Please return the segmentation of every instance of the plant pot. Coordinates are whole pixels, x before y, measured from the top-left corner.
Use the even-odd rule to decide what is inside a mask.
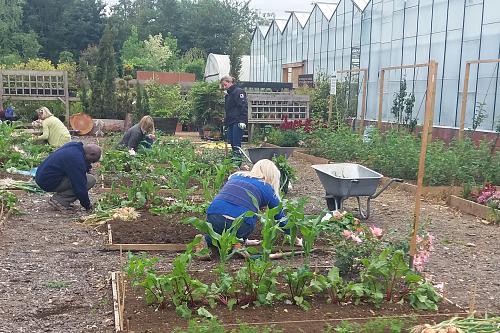
[[[155,125],[155,129],[160,130],[164,133],[168,135],[175,135],[176,129],[178,122],[178,118],[169,118],[153,117],[153,118]]]

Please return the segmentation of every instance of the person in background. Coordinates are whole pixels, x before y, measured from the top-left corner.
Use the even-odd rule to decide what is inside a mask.
[[[146,148],[150,148],[156,138],[154,134],[155,130],[153,118],[149,116],[144,116],[138,123],[127,130],[119,144],[128,148],[131,154],[135,154],[140,144]]]
[[[71,141],[71,136],[69,131],[66,127],[61,120],[54,116],[47,107],[42,107],[36,110],[38,117],[40,123],[40,120],[43,130],[42,134],[35,139],[42,141],[47,141],[49,145],[55,147],[59,147]]]
[[[237,86],[233,77],[226,75],[221,78],[220,82],[221,86],[227,93],[225,96],[225,114],[224,125],[227,131],[227,142],[231,145],[233,154],[233,160],[236,164],[240,165],[242,161],[241,154],[241,149],[243,132],[246,128],[248,120],[248,108],[247,97],[245,91]]]
[[[215,232],[221,234],[224,229],[228,229],[236,218],[249,211],[257,213],[259,209],[265,207],[274,208],[281,204],[279,193],[280,177],[280,171],[272,161],[264,159],[254,164],[253,168],[249,171],[242,171],[232,174],[207,209],[207,222],[211,224]],[[235,235],[245,243],[255,228],[257,220],[256,216],[246,217]],[[213,244],[209,235],[205,235],[204,240],[199,243],[196,248],[196,253]],[[280,221],[280,227],[284,227],[287,223],[283,211],[280,211],[274,218]],[[258,207],[255,207],[251,195],[258,201]],[[297,237],[296,245],[301,245],[303,241]],[[236,248],[240,248],[242,244],[237,244]],[[285,228],[287,234],[290,231]],[[195,237],[203,237],[201,234]]]
[[[41,189],[47,192],[56,192],[49,200],[49,204],[55,209],[61,211],[73,210],[72,203],[78,199],[80,203],[88,212],[93,209],[88,192],[96,183],[96,178],[90,174],[91,164],[99,161],[102,151],[100,147],[94,144],[89,144],[85,145],[81,142],[69,142],[49,155],[41,164],[38,168],[36,173],[35,180]]]

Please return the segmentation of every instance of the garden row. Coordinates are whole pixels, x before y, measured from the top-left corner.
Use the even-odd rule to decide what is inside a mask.
[[[392,130],[381,134],[375,129],[367,135],[361,136],[347,127],[340,127],[334,130],[330,127],[322,127],[310,122],[297,121],[293,122],[285,120],[279,129],[274,129],[267,135],[267,142],[282,146],[299,146],[309,153],[338,163],[345,162],[359,163],[387,176],[404,179],[410,182],[416,182],[421,145],[421,139],[404,131]],[[455,207],[470,207],[466,212],[497,223],[500,221],[500,191],[494,186],[500,184],[500,156],[490,142],[484,141],[477,147],[469,138],[462,141],[456,141],[447,146],[441,140],[434,140],[427,148],[425,167],[424,186],[447,186],[443,199]],[[403,186],[411,190],[411,186]]]

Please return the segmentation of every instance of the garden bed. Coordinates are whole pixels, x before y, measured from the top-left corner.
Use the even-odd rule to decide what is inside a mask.
[[[194,236],[199,233],[193,226],[180,223],[185,218],[193,215],[190,213],[181,213],[164,216],[159,216],[153,215],[148,212],[141,212],[139,218],[134,221],[129,221],[113,220],[108,222],[108,243],[105,247],[110,250],[135,250],[139,251],[146,250],[170,250],[174,252],[185,250],[185,245],[193,240]]]
[[[334,325],[344,321],[353,321],[360,322],[381,317],[388,318],[407,318],[415,323],[428,323],[434,320],[439,321],[456,316],[465,316],[466,314],[463,310],[447,301],[443,301],[439,306],[439,311],[416,311],[407,304],[384,304],[378,309],[370,305],[343,305],[328,303],[325,296],[317,296],[312,300],[310,309],[305,311],[294,305],[278,304],[272,307],[263,306],[259,307],[250,306],[245,309],[235,306],[232,311],[220,305],[213,309],[206,307],[225,326],[230,328],[244,322],[251,326],[271,326],[291,332],[321,332],[327,324]],[[175,311],[175,307],[169,307],[162,309],[146,305],[142,289],[132,289],[124,273],[112,273],[112,284],[114,299],[115,328],[117,332],[127,331],[140,332],[171,331],[177,327],[186,327],[188,321],[180,317]],[[217,276],[206,271],[197,274],[206,277],[204,282],[210,284],[208,280]]]
[[[448,205],[462,212],[481,218],[481,219],[490,221],[491,217],[491,208],[487,206],[453,195],[450,195]],[[496,210],[496,216],[500,216],[500,210]]]

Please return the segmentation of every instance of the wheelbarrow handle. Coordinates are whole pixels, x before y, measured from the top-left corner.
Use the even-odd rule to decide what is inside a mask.
[[[393,178],[383,186],[378,192],[368,198],[373,199],[377,197],[384,191],[394,182],[401,182],[404,180],[397,178]]]

